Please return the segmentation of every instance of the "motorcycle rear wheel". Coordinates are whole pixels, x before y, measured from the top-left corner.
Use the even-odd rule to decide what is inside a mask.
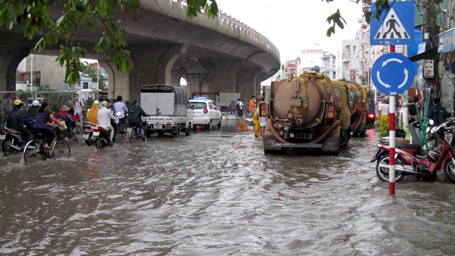
[[[444,172],[447,178],[450,182],[455,183],[455,159],[453,158],[448,161],[444,168]]]
[[[389,155],[385,155],[380,157],[380,158],[377,162],[376,169],[376,173],[379,179],[384,182],[388,182],[389,180],[389,167],[388,169],[389,163]],[[401,172],[395,172],[395,182],[399,182],[404,178],[404,174]],[[395,165],[399,165],[403,166],[403,164],[401,160],[396,158]]]
[[[10,155],[16,151],[12,148],[9,146],[13,144],[11,136],[9,139],[8,137],[6,138],[5,139],[2,144],[2,150],[4,154],[4,156],[6,156]]]

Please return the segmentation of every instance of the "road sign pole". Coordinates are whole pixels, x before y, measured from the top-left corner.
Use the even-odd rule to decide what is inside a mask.
[[[395,122],[395,108],[396,98],[395,94],[390,96],[389,105],[389,148],[390,146],[389,155],[389,195],[394,196],[395,194]],[[390,52],[395,52],[395,45],[390,45]]]

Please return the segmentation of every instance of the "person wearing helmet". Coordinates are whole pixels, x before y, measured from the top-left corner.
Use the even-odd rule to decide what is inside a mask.
[[[97,122],[97,117],[99,109],[99,104],[100,104],[98,100],[95,100],[92,105],[92,106],[88,111],[86,117],[89,122],[96,124]]]
[[[113,146],[114,140],[114,128],[111,124],[111,119],[117,119],[112,113],[110,109],[107,108],[108,104],[108,102],[106,101],[102,101],[100,105],[100,108],[98,112],[97,119],[97,126],[99,126],[109,130],[110,134],[109,135],[109,142],[111,146]]]
[[[40,105],[38,100],[33,100],[31,105],[27,111],[27,115],[29,118],[34,120],[39,108],[39,104]]]
[[[6,119],[7,127],[13,129],[14,129],[20,132],[22,136],[22,140],[21,143],[26,144],[24,143],[32,139],[32,134],[26,127],[26,126],[31,128],[34,122],[35,121],[29,118],[23,113],[21,109],[23,105],[22,101],[16,98],[13,102],[13,109],[8,115]]]

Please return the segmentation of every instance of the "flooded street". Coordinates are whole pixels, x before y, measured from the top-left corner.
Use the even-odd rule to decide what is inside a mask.
[[[100,151],[83,145],[74,146],[71,160],[49,160],[26,166],[20,166],[18,156],[0,157],[0,255],[455,255],[455,196],[455,185],[445,181],[442,171],[436,182],[418,182],[411,176],[396,185],[396,197],[388,196],[388,183],[381,182],[375,175],[375,163],[369,162],[376,149],[374,131],[369,129],[370,137],[352,138],[348,147],[337,156],[264,155],[260,139],[255,139],[252,132],[238,133],[231,129],[194,131],[190,137],[152,137],[148,141],[129,145],[123,142],[114,148],[106,148]]]

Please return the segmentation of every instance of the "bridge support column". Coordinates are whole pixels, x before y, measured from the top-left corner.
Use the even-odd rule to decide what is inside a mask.
[[[140,91],[140,87],[147,84],[175,84],[172,80],[172,69],[176,60],[186,52],[187,46],[175,44],[171,45],[167,44],[158,44],[156,45],[149,45],[145,46],[141,45],[134,45],[130,47],[133,56],[134,68],[129,76],[130,88],[130,96],[138,99]]]
[[[132,100],[135,98],[130,98],[129,81],[129,74],[125,74],[118,71],[116,64],[112,61],[99,61],[100,65],[105,69],[108,74],[109,80],[109,87],[108,94],[109,98],[115,98],[119,95],[123,97],[124,101],[128,100]]]
[[[238,81],[237,75],[238,71],[239,62],[237,61],[211,59],[209,60],[200,60],[202,66],[208,70],[210,83],[209,88],[207,88],[208,91],[229,92],[239,92]]]
[[[263,80],[260,80],[262,72],[262,70],[257,68],[252,68],[250,69],[243,69],[239,70],[238,74],[239,82],[239,91],[241,95],[242,100],[245,101],[249,100],[252,96],[256,96],[257,99],[259,97],[261,93],[260,88],[260,84]]]
[[[0,47],[0,91],[16,91],[16,71],[19,64],[23,59],[29,55],[31,48],[29,47]]]
[[[184,75],[184,77],[187,81],[187,83],[189,94],[191,94],[194,92],[204,92],[208,91],[209,86],[208,81],[208,73],[188,73]]]

